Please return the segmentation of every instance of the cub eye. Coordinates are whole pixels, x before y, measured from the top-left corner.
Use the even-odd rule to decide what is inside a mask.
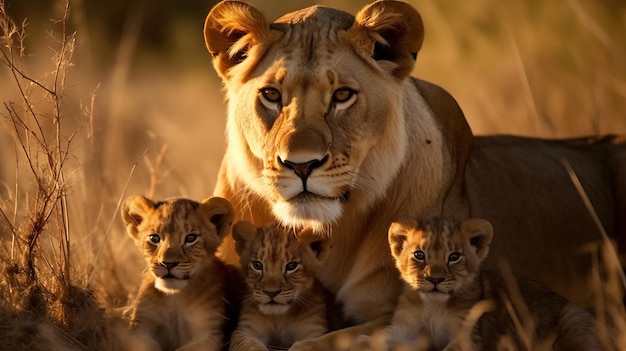
[[[338,103],[346,102],[347,101],[355,94],[355,91],[347,88],[341,88],[336,90],[333,94],[333,102]]]
[[[277,103],[280,102],[282,97],[280,92],[277,89],[273,88],[265,88],[261,89],[261,94],[263,98],[269,102],[273,103]]]
[[[198,239],[198,235],[193,233],[192,233],[185,235],[184,243],[188,245],[190,245],[196,243]]]
[[[289,272],[293,271],[298,267],[298,263],[296,262],[289,262],[288,264],[287,262],[286,268],[285,266],[287,272]]]
[[[150,234],[148,238],[149,243],[155,245],[159,244],[160,240],[161,240],[159,235],[157,234]]]
[[[252,264],[252,266],[255,270],[260,271],[263,269],[263,264],[259,261],[253,261]]]
[[[460,254],[462,253],[455,252],[453,253],[451,253],[448,257],[448,263],[452,264],[457,262],[460,261],[462,255]]]
[[[425,253],[423,251],[419,250],[414,252],[414,258],[419,262],[424,262],[425,260]]]

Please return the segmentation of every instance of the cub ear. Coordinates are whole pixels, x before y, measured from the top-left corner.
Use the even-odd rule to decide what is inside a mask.
[[[237,253],[240,257],[244,256],[245,248],[247,243],[251,241],[256,237],[257,233],[257,228],[253,225],[246,221],[242,220],[233,225],[232,235],[235,242],[235,249]]]
[[[233,207],[229,201],[220,197],[212,197],[202,201],[200,204],[200,210],[206,215],[210,222],[214,224],[216,228],[218,236],[221,238],[225,237],[230,231],[233,219],[234,219],[234,211]]]
[[[121,215],[126,227],[128,234],[135,240],[137,240],[138,234],[138,226],[143,223],[147,216],[153,212],[155,205],[153,201],[141,195],[136,194],[128,197],[123,204],[121,208]]]
[[[225,80],[229,78],[227,71],[233,66],[241,62],[246,58],[248,50],[253,46],[269,39],[270,30],[269,23],[261,12],[249,4],[239,1],[224,1],[217,4],[210,12],[205,20],[204,35],[206,46],[213,57],[213,64],[218,74]]]
[[[408,231],[410,227],[415,227],[416,223],[412,220],[408,219],[404,219],[399,221],[391,223],[388,233],[388,239],[392,255],[396,260],[399,259],[400,256],[407,238]]]
[[[313,254],[316,260],[323,261],[329,254],[330,250],[332,246],[330,238],[318,235],[312,229],[307,227],[299,232],[297,235],[298,239],[306,245],[307,245]]]
[[[364,7],[356,16],[354,26],[349,30],[356,50],[378,61],[392,61],[396,66],[391,68],[391,73],[400,80],[406,78],[413,69],[418,52],[421,48],[424,36],[424,29],[421,17],[416,9],[406,3],[399,1],[391,1],[381,0]]]
[[[486,220],[477,218],[467,220],[462,223],[461,228],[463,234],[469,241],[472,246],[476,248],[476,254],[481,262],[487,255],[489,251],[489,246],[493,237],[493,226]]]

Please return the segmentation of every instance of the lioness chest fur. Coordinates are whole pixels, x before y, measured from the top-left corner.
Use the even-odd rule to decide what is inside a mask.
[[[570,304],[567,300],[535,282],[506,277],[495,271],[480,270],[480,263],[487,255],[493,235],[493,228],[488,221],[481,219],[470,219],[463,222],[441,217],[436,217],[419,221],[408,219],[393,223],[389,230],[389,243],[396,265],[406,285],[401,295],[387,337],[389,350],[405,347],[416,351],[428,348],[451,350],[496,350],[506,346],[521,350],[539,348],[538,344],[556,350],[601,350],[592,315],[583,309]],[[532,326],[532,330],[523,330],[522,325]]]
[[[233,209],[229,202],[219,197],[210,198],[200,203],[186,199],[177,199],[155,202],[140,195],[132,195],[122,205],[122,216],[128,231],[146,260],[147,270],[138,293],[129,324],[136,339],[131,347],[136,350],[221,350],[223,346],[228,298],[225,288],[229,279],[234,279],[229,268],[215,257],[215,253],[224,236],[229,232],[233,216]]]

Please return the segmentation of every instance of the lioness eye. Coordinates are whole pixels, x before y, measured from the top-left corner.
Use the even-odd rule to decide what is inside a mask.
[[[158,244],[160,241],[161,240],[159,235],[157,234],[152,234],[150,235],[149,236],[149,242],[154,245]]]
[[[273,88],[263,88],[261,91],[263,98],[270,102],[275,103],[280,102],[281,100],[281,94],[277,89]]]
[[[425,258],[425,253],[423,251],[419,250],[414,252],[414,258],[419,262],[424,262]]]
[[[253,261],[252,264],[252,266],[255,270],[260,271],[263,269],[263,264],[259,261]]]
[[[295,270],[297,268],[298,264],[297,262],[289,262],[285,267],[287,272],[289,272]]]
[[[448,261],[450,264],[458,262],[461,258],[462,255],[460,253],[456,252],[452,253],[448,256]]]
[[[185,244],[191,244],[195,243],[198,239],[198,235],[196,234],[187,234],[184,240]]]
[[[354,92],[353,90],[345,88],[340,88],[342,89],[337,89],[333,94],[333,101],[337,103],[345,102],[347,101],[353,96]]]

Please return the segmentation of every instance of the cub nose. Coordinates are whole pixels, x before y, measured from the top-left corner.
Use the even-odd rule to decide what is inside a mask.
[[[281,290],[272,291],[268,291],[264,290],[263,293],[268,296],[268,297],[273,298],[278,295],[281,291]]]
[[[180,263],[178,262],[160,262],[160,265],[167,269],[168,271],[175,267]]]
[[[322,166],[326,163],[329,157],[328,154],[321,159],[322,160],[315,159],[304,162],[293,162],[289,160],[282,160],[280,156],[278,157],[278,161],[281,165],[285,167],[293,170],[300,179],[305,180],[309,177],[313,170]]]
[[[426,276],[425,279],[430,282],[434,285],[436,285],[444,281],[446,279],[442,277],[434,277]]]

